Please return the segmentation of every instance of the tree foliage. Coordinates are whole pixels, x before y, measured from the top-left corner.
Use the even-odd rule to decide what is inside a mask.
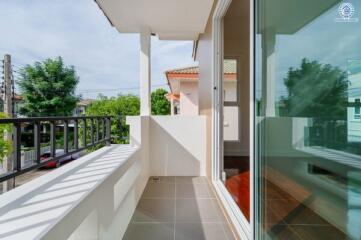
[[[129,129],[126,125],[126,121],[125,117],[130,116],[139,115],[140,109],[140,101],[138,96],[132,95],[120,95],[117,97],[108,98],[104,96],[99,96],[97,100],[90,105],[86,110],[86,116],[113,116],[114,118],[111,125],[111,132],[112,136],[115,136],[115,142],[124,142],[125,137],[129,136]]]
[[[348,85],[347,74],[340,69],[329,64],[322,64],[316,61],[310,61],[304,58],[299,68],[296,69],[290,68],[287,77],[283,80],[288,91],[288,96],[283,99],[285,106],[285,115],[293,117],[317,117],[321,118],[326,117],[345,119],[347,114],[347,93]]]
[[[73,66],[65,66],[61,57],[54,59],[47,59],[42,62],[37,62],[34,64],[25,66],[20,72],[20,78],[18,82],[23,102],[20,107],[20,113],[30,117],[39,116],[67,116],[71,115],[79,99],[75,94],[75,90],[78,83],[79,79]]]
[[[170,113],[170,103],[166,98],[165,96],[168,92],[166,90],[162,89],[158,89],[151,93],[151,110],[153,115],[169,115]]]

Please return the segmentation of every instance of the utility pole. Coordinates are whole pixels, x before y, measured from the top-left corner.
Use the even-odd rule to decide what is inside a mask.
[[[13,101],[12,90],[12,73],[11,56],[7,54],[4,57],[4,92],[3,97],[4,109],[4,113],[10,118],[14,117],[13,116],[13,106],[12,99]],[[13,165],[12,156],[11,154],[3,158],[3,169],[7,172],[13,171]],[[9,191],[13,188],[15,180],[9,180],[3,182],[3,192]],[[6,132],[4,136],[5,140],[7,141],[12,140],[12,136],[11,132]]]

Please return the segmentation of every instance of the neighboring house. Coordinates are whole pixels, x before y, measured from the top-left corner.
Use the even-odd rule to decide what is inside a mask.
[[[75,110],[74,108],[73,115],[75,116],[79,116],[84,115],[88,106],[92,104],[95,100],[93,99],[81,99],[77,104]],[[15,94],[14,99],[14,106],[15,116],[20,117],[25,117],[20,115],[19,114],[19,108],[22,102],[22,98],[21,95],[17,94]],[[0,99],[0,111],[3,111],[3,94],[2,92]]]
[[[361,24],[360,17],[361,1],[311,0],[300,1],[272,0],[136,0],[96,0],[100,10],[120,34],[139,33],[139,75],[133,82],[139,84],[140,116],[127,116],[130,134],[130,144],[122,145],[108,143],[115,126],[110,127],[110,116],[103,119],[108,146],[103,147],[80,159],[0,196],[0,236],[7,239],[90,239],[111,240],[115,239],[136,240],[160,239],[231,240],[235,239],[250,240],[302,239],[317,240],[346,239],[359,240],[361,236],[361,146],[344,127],[336,133],[345,143],[341,146],[331,139],[335,132],[334,125],[359,119],[358,99],[361,94],[359,70],[349,75],[351,89],[342,89],[342,99],[350,93],[348,106],[331,97],[339,107],[349,108],[349,117],[342,116],[337,119],[331,110],[327,116],[300,117],[297,113],[330,92],[324,89],[327,84],[307,85],[307,80],[319,74],[318,70],[291,73],[302,83],[298,89],[303,95],[286,108],[295,115],[284,117],[276,108],[285,108],[280,100],[288,94],[285,80],[292,69],[298,69],[305,58],[327,67],[324,79],[337,87],[350,59],[361,60]],[[180,73],[188,76],[176,80],[170,98],[179,102],[179,114],[175,116],[151,116],[151,63],[151,36],[164,40],[186,40],[194,42],[193,56],[199,67],[197,78],[193,68]],[[228,94],[224,67],[229,59],[237,63],[237,86],[235,94]],[[233,140],[227,140],[227,110],[237,114],[239,118],[232,118],[240,128],[232,133]],[[318,143],[307,145],[308,131],[313,125],[324,126]],[[6,179],[17,176],[23,171],[18,164],[17,172],[8,174]],[[98,129],[82,120],[84,129]],[[190,109],[182,111],[182,98]],[[85,133],[82,148],[90,142]],[[194,95],[196,81],[198,90],[198,98]],[[357,149],[356,153],[348,152],[351,147]]]
[[[184,115],[199,115],[198,100],[198,80],[199,68],[195,66],[193,67],[181,68],[177,69],[167,70],[165,73],[170,89],[170,93],[166,95],[171,104],[171,115],[179,114]]]
[[[92,104],[95,100],[93,99],[81,99],[77,104],[75,110],[74,108],[73,115],[76,116],[80,116],[85,114],[86,112],[87,107]]]
[[[347,112],[347,138],[349,142],[360,143],[361,141],[361,90],[360,92],[361,86],[361,60],[348,60],[348,79],[349,83],[348,94],[348,101],[350,104],[354,104],[352,107],[348,107]]]
[[[167,70],[165,73],[171,92],[165,96],[171,102],[171,115],[186,115],[190,116],[199,115],[199,91],[198,87],[199,77],[199,67],[197,66]],[[240,132],[239,112],[237,92],[237,84],[238,80],[237,71],[237,61],[233,59],[225,59],[223,63],[224,72],[223,83],[223,96],[225,103],[223,118],[224,116],[224,140],[229,141],[238,141]]]
[[[186,115],[199,115],[199,109],[198,103],[199,95],[198,85],[199,77],[199,66],[188,67],[168,70],[165,73],[168,83],[171,92],[166,95],[171,104],[171,114],[173,115],[177,114]],[[236,99],[237,85],[237,70],[236,61],[228,60],[228,59],[224,61],[224,93],[223,95],[225,100],[228,101]]]

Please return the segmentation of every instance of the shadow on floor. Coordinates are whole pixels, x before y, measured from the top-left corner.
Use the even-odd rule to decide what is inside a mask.
[[[161,177],[159,178],[150,178],[136,209],[123,239],[130,240],[213,240],[235,240],[211,189],[205,177]]]

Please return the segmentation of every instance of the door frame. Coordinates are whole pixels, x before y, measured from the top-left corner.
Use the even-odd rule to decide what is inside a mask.
[[[223,206],[238,235],[242,239],[254,239],[255,226],[254,221],[254,191],[255,187],[254,182],[254,150],[255,152],[254,143],[254,46],[254,1],[250,0],[250,31],[249,35],[250,39],[250,59],[249,63],[250,73],[250,123],[249,127],[250,139],[250,150],[249,148],[250,157],[250,223],[245,217],[226,188],[221,180],[221,172],[223,168],[223,84],[223,61],[224,57],[223,28],[223,18],[227,11],[230,5],[232,0],[219,0],[215,8],[212,19],[212,81],[213,85],[212,100],[212,182],[219,199]]]

